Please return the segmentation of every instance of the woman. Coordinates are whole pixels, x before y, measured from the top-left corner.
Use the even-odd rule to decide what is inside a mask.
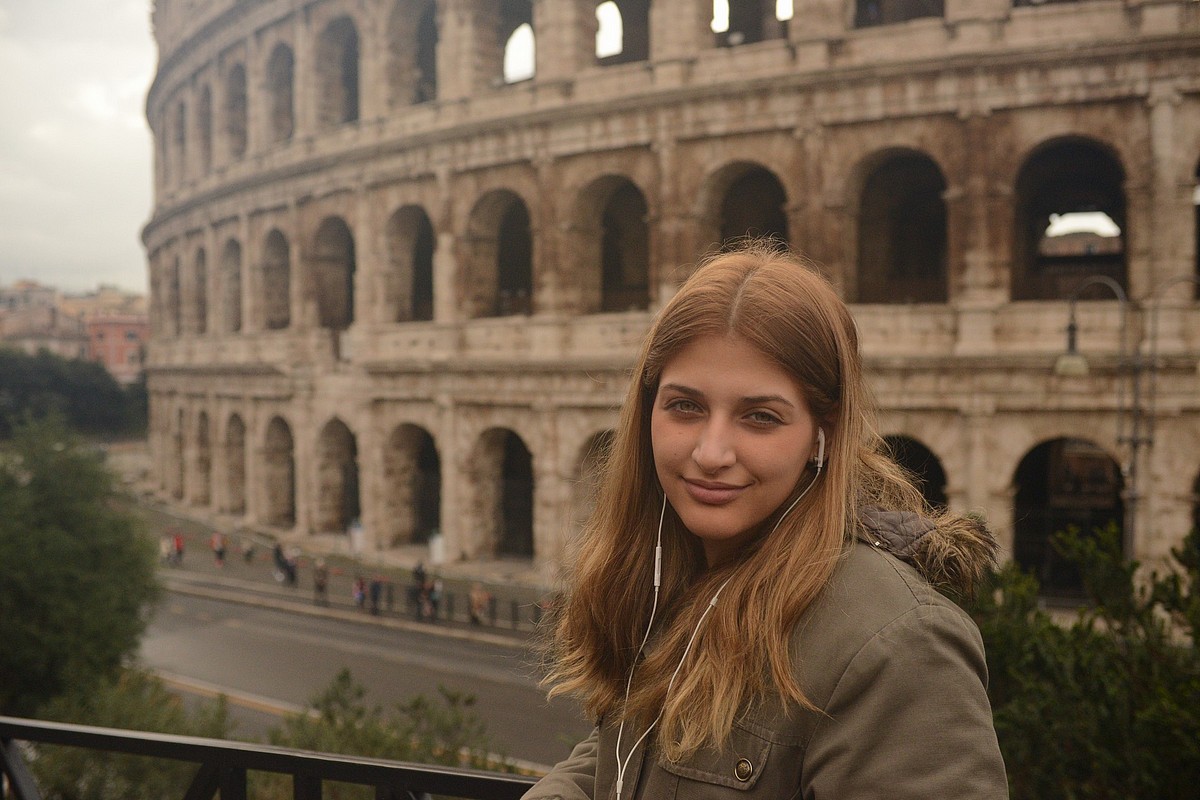
[[[992,562],[995,544],[980,524],[945,513],[931,520],[919,493],[882,451],[862,373],[855,323],[846,307],[815,270],[766,244],[752,244],[704,263],[660,313],[645,343],[606,463],[598,504],[582,540],[571,592],[556,623],[550,693],[575,693],[598,723],[595,732],[528,793],[527,798],[801,797],[808,798],[1006,798],[1005,775],[991,720],[982,642],[971,619],[933,586],[965,592]]]

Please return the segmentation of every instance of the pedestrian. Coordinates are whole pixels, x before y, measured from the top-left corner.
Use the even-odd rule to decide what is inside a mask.
[[[314,565],[313,574],[314,596],[314,604],[322,606],[328,606],[328,598],[327,594],[328,582],[328,568],[324,559],[317,559]]]
[[[173,534],[173,548],[174,552],[173,556],[174,564],[181,567],[183,563],[185,548],[185,542],[181,532],[177,531]]]
[[[366,590],[365,582],[361,574],[356,574],[352,584],[352,596],[355,606],[362,610],[365,606]]]
[[[226,546],[224,537],[219,531],[215,531],[211,534],[210,541],[210,545],[213,552],[216,566],[220,567],[224,567]]]
[[[383,585],[383,581],[380,576],[376,575],[372,577],[369,585],[370,613],[376,616],[380,614]]]
[[[995,543],[981,522],[927,506],[903,470],[890,460],[876,428],[853,317],[817,270],[771,243],[750,242],[707,260],[660,311],[643,345],[602,475],[597,505],[584,529],[571,588],[557,616],[550,674],[551,694],[574,693],[597,724],[594,733],[527,793],[526,798],[865,798],[1007,798],[1007,782],[986,693],[986,664],[981,637],[970,617],[934,587],[966,592],[994,561]]]
[[[168,566],[173,563],[173,543],[172,538],[165,534],[160,537],[159,548],[160,560],[162,564]]]
[[[412,581],[408,593],[408,603],[415,617],[419,620],[424,619],[426,603],[426,572],[423,562],[418,562],[412,573]]]
[[[490,594],[484,589],[481,583],[476,582],[472,586],[469,592],[468,598],[469,602],[469,619],[471,624],[476,625],[481,625],[488,612],[491,598]]]

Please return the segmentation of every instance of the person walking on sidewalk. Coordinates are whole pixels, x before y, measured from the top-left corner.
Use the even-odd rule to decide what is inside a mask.
[[[328,583],[328,568],[324,559],[317,559],[314,565],[313,575],[314,595],[314,605],[329,606],[327,593]]]

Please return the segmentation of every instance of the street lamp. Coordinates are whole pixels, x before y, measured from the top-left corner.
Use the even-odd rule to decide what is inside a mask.
[[[1117,393],[1117,443],[1127,446],[1127,458],[1120,468],[1124,481],[1124,512],[1122,528],[1122,549],[1127,557],[1132,557],[1138,493],[1137,481],[1138,473],[1137,467],[1139,450],[1144,441],[1140,433],[1142,411],[1139,391],[1141,367],[1137,347],[1130,351],[1128,339],[1128,319],[1131,302],[1123,287],[1113,278],[1103,275],[1094,275],[1086,278],[1078,285],[1069,298],[1069,319],[1067,327],[1067,352],[1056,361],[1055,371],[1059,375],[1081,377],[1088,375],[1088,364],[1077,348],[1078,325],[1076,319],[1077,302],[1084,291],[1093,286],[1103,285],[1112,291],[1119,303],[1120,313],[1119,350]],[[1122,372],[1128,372],[1130,406],[1127,412]],[[1127,436],[1125,427],[1127,414],[1130,420],[1130,431]]]
[[[1086,277],[1076,288],[1069,299],[1069,318],[1067,328],[1067,351],[1056,361],[1055,372],[1060,376],[1085,377],[1089,370],[1087,361],[1079,352],[1077,346],[1078,327],[1076,319],[1076,305],[1082,293],[1094,285],[1104,285],[1112,291],[1119,303],[1120,311],[1119,351],[1117,393],[1117,443],[1127,447],[1127,459],[1120,467],[1125,483],[1123,494],[1125,499],[1122,538],[1122,548],[1127,558],[1132,558],[1137,508],[1140,498],[1138,487],[1140,455],[1143,446],[1149,450],[1153,447],[1158,359],[1158,309],[1164,290],[1185,282],[1200,283],[1200,279],[1190,275],[1178,276],[1156,287],[1147,297],[1150,314],[1149,338],[1150,342],[1150,359],[1145,363],[1141,356],[1141,338],[1131,348],[1128,336],[1130,311],[1140,311],[1140,304],[1131,300],[1118,282],[1104,274]],[[1144,404],[1141,391],[1143,371],[1148,371],[1148,404]],[[1126,373],[1129,386],[1127,406],[1124,381],[1120,379],[1122,371]]]

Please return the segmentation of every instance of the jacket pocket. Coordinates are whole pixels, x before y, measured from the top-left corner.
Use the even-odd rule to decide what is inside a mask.
[[[750,731],[735,725],[725,746],[719,751],[712,748],[701,749],[688,759],[678,762],[660,761],[658,767],[681,778],[678,797],[705,796],[716,793],[699,790],[694,793],[685,788],[685,781],[694,781],[714,787],[720,786],[747,793],[756,787],[763,775],[772,775],[766,779],[768,785],[779,782],[780,765],[774,763],[773,754],[774,745],[768,740]],[[773,791],[764,786],[762,790]]]

